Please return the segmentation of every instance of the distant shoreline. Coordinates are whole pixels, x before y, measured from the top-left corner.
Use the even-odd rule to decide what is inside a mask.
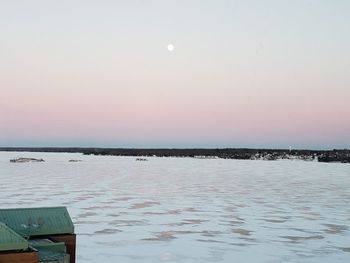
[[[309,161],[330,162],[350,163],[350,149],[318,150],[300,150],[278,149],[263,149],[241,148],[182,148],[184,149],[176,148],[103,148],[81,147],[0,147],[0,151],[13,152],[44,152],[67,153],[81,153],[85,155],[97,155],[120,156],[142,156],[149,157],[153,156],[158,157],[181,157],[206,158],[236,159],[253,160],[267,160],[290,159],[296,159]]]

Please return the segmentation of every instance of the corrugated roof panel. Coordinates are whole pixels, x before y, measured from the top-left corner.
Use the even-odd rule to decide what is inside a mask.
[[[39,250],[40,259],[39,262],[52,263],[69,263],[70,261],[70,256],[67,254],[58,252],[43,250]]]
[[[74,226],[67,210],[65,207],[45,207],[43,208],[30,208],[8,209],[0,209],[0,221],[4,222],[8,226],[23,237],[28,237],[42,235],[65,234],[74,234]]]
[[[54,242],[48,239],[36,239],[34,240],[29,240],[29,242],[30,246],[40,251],[45,250],[51,251],[54,252],[66,253],[66,247],[64,242]]]
[[[24,250],[28,249],[28,244],[27,240],[26,240],[11,229],[3,223],[0,222],[0,251],[22,250]]]

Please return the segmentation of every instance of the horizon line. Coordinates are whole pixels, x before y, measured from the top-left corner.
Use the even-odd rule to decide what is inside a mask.
[[[331,148],[323,149],[317,148],[319,149],[313,148],[285,148],[259,147],[253,148],[255,147],[111,147],[97,146],[99,147],[93,146],[0,146],[0,151],[8,149],[16,150],[17,149],[24,149],[28,150],[33,149],[108,149],[106,150],[113,149],[142,150],[165,150],[163,149],[170,150],[199,150],[203,149],[208,150],[223,150],[227,149],[248,150],[284,150],[291,151],[295,150],[300,151],[323,151],[346,150],[350,150],[350,148]]]

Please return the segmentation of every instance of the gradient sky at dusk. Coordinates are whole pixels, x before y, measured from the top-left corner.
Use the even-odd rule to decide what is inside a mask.
[[[12,0],[0,2],[0,146],[91,146],[114,147],[270,147],[286,148],[290,145],[296,148],[350,148],[350,1],[330,0],[263,1],[205,0],[94,1],[88,0],[62,1]],[[169,43],[176,45],[173,53],[166,50]]]

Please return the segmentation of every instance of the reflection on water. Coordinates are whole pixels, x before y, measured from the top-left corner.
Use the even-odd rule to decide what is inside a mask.
[[[130,157],[84,156],[77,154],[31,153],[1,153],[0,154],[0,207],[55,206],[63,205],[67,206],[73,218],[78,236],[77,262],[302,262],[348,262],[350,258],[350,165],[294,161],[253,161],[177,158],[149,158],[149,162],[136,162]],[[9,159],[19,156],[45,158],[45,163],[10,164]],[[71,163],[69,159],[82,159],[82,162]]]

